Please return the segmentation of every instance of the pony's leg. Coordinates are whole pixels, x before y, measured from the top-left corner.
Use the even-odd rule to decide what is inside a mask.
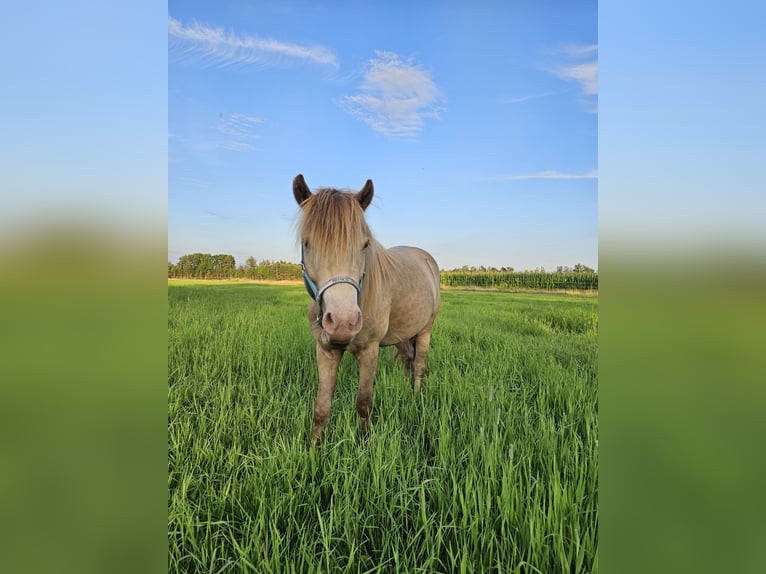
[[[355,356],[359,364],[360,379],[358,392],[356,400],[356,409],[360,418],[360,429],[363,436],[367,436],[369,429],[369,422],[372,409],[373,387],[378,358],[378,353],[379,349],[378,345],[373,345],[356,352]]]
[[[316,442],[320,442],[324,428],[329,418],[332,399],[337,378],[338,367],[343,354],[343,350],[325,350],[318,343],[316,349],[318,370],[319,374],[319,384],[315,402],[312,435],[312,439]]]
[[[415,345],[414,347],[415,338],[414,337],[396,345],[397,351],[396,355],[397,355],[403,364],[405,375],[408,377],[412,376],[414,356],[415,356]]]
[[[413,386],[416,393],[420,390],[422,379],[425,373],[426,361],[430,343],[431,327],[429,326],[427,330],[420,332],[417,336],[415,344],[414,373],[414,379]]]

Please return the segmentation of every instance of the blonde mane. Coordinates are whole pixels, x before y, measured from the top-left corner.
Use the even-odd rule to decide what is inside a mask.
[[[373,236],[364,216],[364,211],[353,193],[330,188],[322,188],[312,195],[301,204],[301,217],[298,227],[299,239],[307,243],[320,254],[320,258],[331,258],[342,259],[355,257],[358,249],[368,238],[370,242],[367,251],[363,292],[375,300],[383,283],[396,275],[397,265],[386,249]]]

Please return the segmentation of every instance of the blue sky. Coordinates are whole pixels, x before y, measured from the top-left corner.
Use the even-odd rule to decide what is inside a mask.
[[[302,172],[310,187],[360,188],[371,177],[377,191],[367,218],[378,240],[386,245],[415,244],[432,252],[442,268],[476,265],[529,269],[581,263],[597,268],[597,184],[597,2],[442,2],[407,3],[385,2],[170,2],[168,6],[168,256],[171,261],[190,252],[231,253],[241,265],[247,256],[298,261],[294,225],[297,209],[290,190],[293,177]]]
[[[643,257],[707,257],[713,252],[763,255],[766,238],[763,162],[766,152],[765,4],[752,1],[700,6],[694,2],[601,2],[598,8],[598,159],[596,163],[595,114],[586,113],[596,97],[560,71],[581,61],[567,47],[596,45],[596,7],[572,9],[563,1],[538,14],[502,13],[504,5],[472,9],[469,18],[461,7],[393,15],[351,12],[351,7],[306,16],[310,3],[298,9],[284,2],[262,7],[244,3],[237,9],[216,2],[217,16],[186,3],[68,1],[9,4],[0,39],[4,87],[0,139],[0,247],[14,245],[13,238],[51,226],[96,225],[121,239],[157,241],[160,270],[166,257],[196,250],[295,260],[290,180],[301,170],[310,184],[359,187],[371,176],[378,191],[368,217],[384,244],[414,243],[432,250],[443,266],[494,264],[528,267],[590,262],[581,251],[595,254],[596,179],[521,179],[546,173],[586,177],[597,167],[599,250]],[[426,73],[440,93],[439,100],[423,108],[422,128],[411,138],[382,135],[337,103],[361,94],[365,72],[378,51],[388,51]],[[274,51],[232,64],[175,42],[169,34],[169,15],[187,28],[195,22],[245,38],[265,38],[296,46],[322,46],[336,57],[338,68]],[[248,152],[225,149],[218,124],[223,116],[262,119],[241,142],[255,148]],[[556,260],[543,260],[541,246]],[[568,233],[558,236],[563,221]]]

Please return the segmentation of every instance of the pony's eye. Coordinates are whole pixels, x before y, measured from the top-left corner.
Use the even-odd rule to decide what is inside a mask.
[[[364,243],[363,247],[363,251],[364,250],[368,248],[370,244],[370,240],[369,239]]]
[[[304,240],[303,243],[304,248],[308,248],[308,240]]]

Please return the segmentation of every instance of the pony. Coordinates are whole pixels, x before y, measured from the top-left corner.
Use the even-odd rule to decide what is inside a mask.
[[[372,409],[373,387],[380,347],[395,346],[408,376],[412,377],[413,390],[418,394],[424,376],[432,329],[440,306],[440,275],[437,263],[429,253],[416,247],[400,246],[387,249],[375,239],[363,214],[372,201],[374,192],[373,181],[368,179],[360,192],[323,187],[312,194],[301,173],[293,180],[293,195],[300,208],[298,231],[301,248],[302,275],[309,296],[308,319],[315,340],[319,383],[314,408],[312,439],[320,443],[329,417],[339,364],[345,351],[353,355],[359,366],[359,384],[356,403],[362,437],[368,435]]]

